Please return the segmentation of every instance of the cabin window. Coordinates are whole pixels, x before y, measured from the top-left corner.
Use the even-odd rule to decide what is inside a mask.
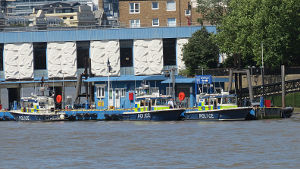
[[[136,89],[136,95],[138,96],[146,94],[145,90],[143,89]]]
[[[46,103],[44,102],[39,102],[39,107],[41,108],[45,108]]]
[[[90,46],[90,41],[78,41],[77,43],[76,41],[77,51],[77,68],[84,68],[88,66],[88,62]]]
[[[34,65],[34,70],[42,70],[47,69],[46,66],[46,53],[47,43],[33,43],[33,49]]]
[[[172,87],[166,87],[166,95],[172,95]]]
[[[150,94],[155,93],[159,93],[159,88],[157,87],[150,87]]]
[[[0,43],[0,71],[3,71],[3,56],[4,44],[2,43]]]
[[[123,67],[132,67],[133,65],[133,40],[120,40],[120,63],[121,61],[120,66]]]
[[[105,87],[97,87],[97,98],[104,98],[105,96]]]
[[[163,39],[163,58],[164,66],[172,65],[176,65],[176,39],[172,38],[168,39]]]

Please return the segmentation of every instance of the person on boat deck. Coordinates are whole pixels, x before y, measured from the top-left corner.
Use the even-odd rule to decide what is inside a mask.
[[[168,101],[168,105],[170,109],[173,109],[174,107],[174,103],[172,98]]]

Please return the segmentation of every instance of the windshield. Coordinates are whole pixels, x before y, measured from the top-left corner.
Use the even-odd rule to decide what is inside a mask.
[[[224,99],[223,97],[223,102],[221,103],[226,104],[236,104],[236,98],[234,97],[225,97]]]

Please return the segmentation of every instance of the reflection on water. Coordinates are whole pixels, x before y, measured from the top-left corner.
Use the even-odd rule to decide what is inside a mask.
[[[0,168],[298,168],[300,165],[300,148],[299,144],[300,136],[299,132],[300,122],[300,113],[289,119],[266,120],[252,121],[224,122],[208,122],[190,121],[168,122],[106,122],[102,121],[88,122],[57,122],[45,123],[37,122],[33,123],[27,122],[0,122]]]

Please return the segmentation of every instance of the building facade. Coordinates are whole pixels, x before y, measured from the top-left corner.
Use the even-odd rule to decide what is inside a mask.
[[[119,108],[128,108],[135,105],[128,101],[128,96],[130,92],[138,93],[138,88],[144,84],[148,84],[154,90],[159,88],[161,94],[168,94],[170,90],[170,82],[163,82],[170,78],[163,75],[164,72],[173,68],[180,70],[185,68],[182,58],[182,51],[183,45],[187,43],[193,32],[198,30],[202,27],[196,26],[188,27],[158,28],[120,29],[102,29],[80,30],[56,31],[14,32],[0,32],[0,69],[1,103],[4,108],[8,108],[14,101],[18,101],[23,96],[27,96],[32,93],[36,93],[38,87],[43,83],[53,92],[63,95],[64,102],[69,99],[75,101],[75,88],[78,76],[83,73],[88,64],[88,60],[92,60],[89,70],[94,76],[86,79],[84,81],[94,87],[91,91],[93,105],[100,109],[112,106]],[[178,89],[185,91],[187,96],[191,95],[193,86],[192,81],[179,81]],[[208,31],[212,32],[216,31],[215,27],[207,27]],[[108,59],[112,70],[109,74],[107,65]],[[193,104],[194,97],[190,97],[189,104]],[[108,93],[108,78],[110,78],[110,90]],[[83,88],[83,92],[88,91]],[[83,99],[82,102],[88,101]]]
[[[51,18],[59,18],[64,21],[63,22],[64,26],[73,27],[88,26],[92,26],[96,25],[96,20],[93,12],[92,11],[91,7],[87,5],[82,5],[79,3],[68,3],[56,2],[58,3],[54,3],[41,6],[34,8],[33,9],[33,14],[30,15],[35,17],[38,12],[38,11],[42,10],[46,17]]]
[[[103,9],[108,21],[108,25],[115,26],[119,26],[119,0],[98,0],[98,7],[99,9]]]
[[[32,13],[33,9],[34,8],[56,2],[60,2],[63,0],[6,0],[5,5],[5,11],[6,15],[11,16],[29,15]],[[78,2],[81,4],[88,4],[92,2],[92,0],[65,0],[62,2]]]
[[[195,0],[154,0],[156,1],[150,0],[120,0],[119,3],[120,21],[120,25],[124,27],[171,27],[180,26],[201,25],[196,21],[201,15],[196,10],[197,5]]]

